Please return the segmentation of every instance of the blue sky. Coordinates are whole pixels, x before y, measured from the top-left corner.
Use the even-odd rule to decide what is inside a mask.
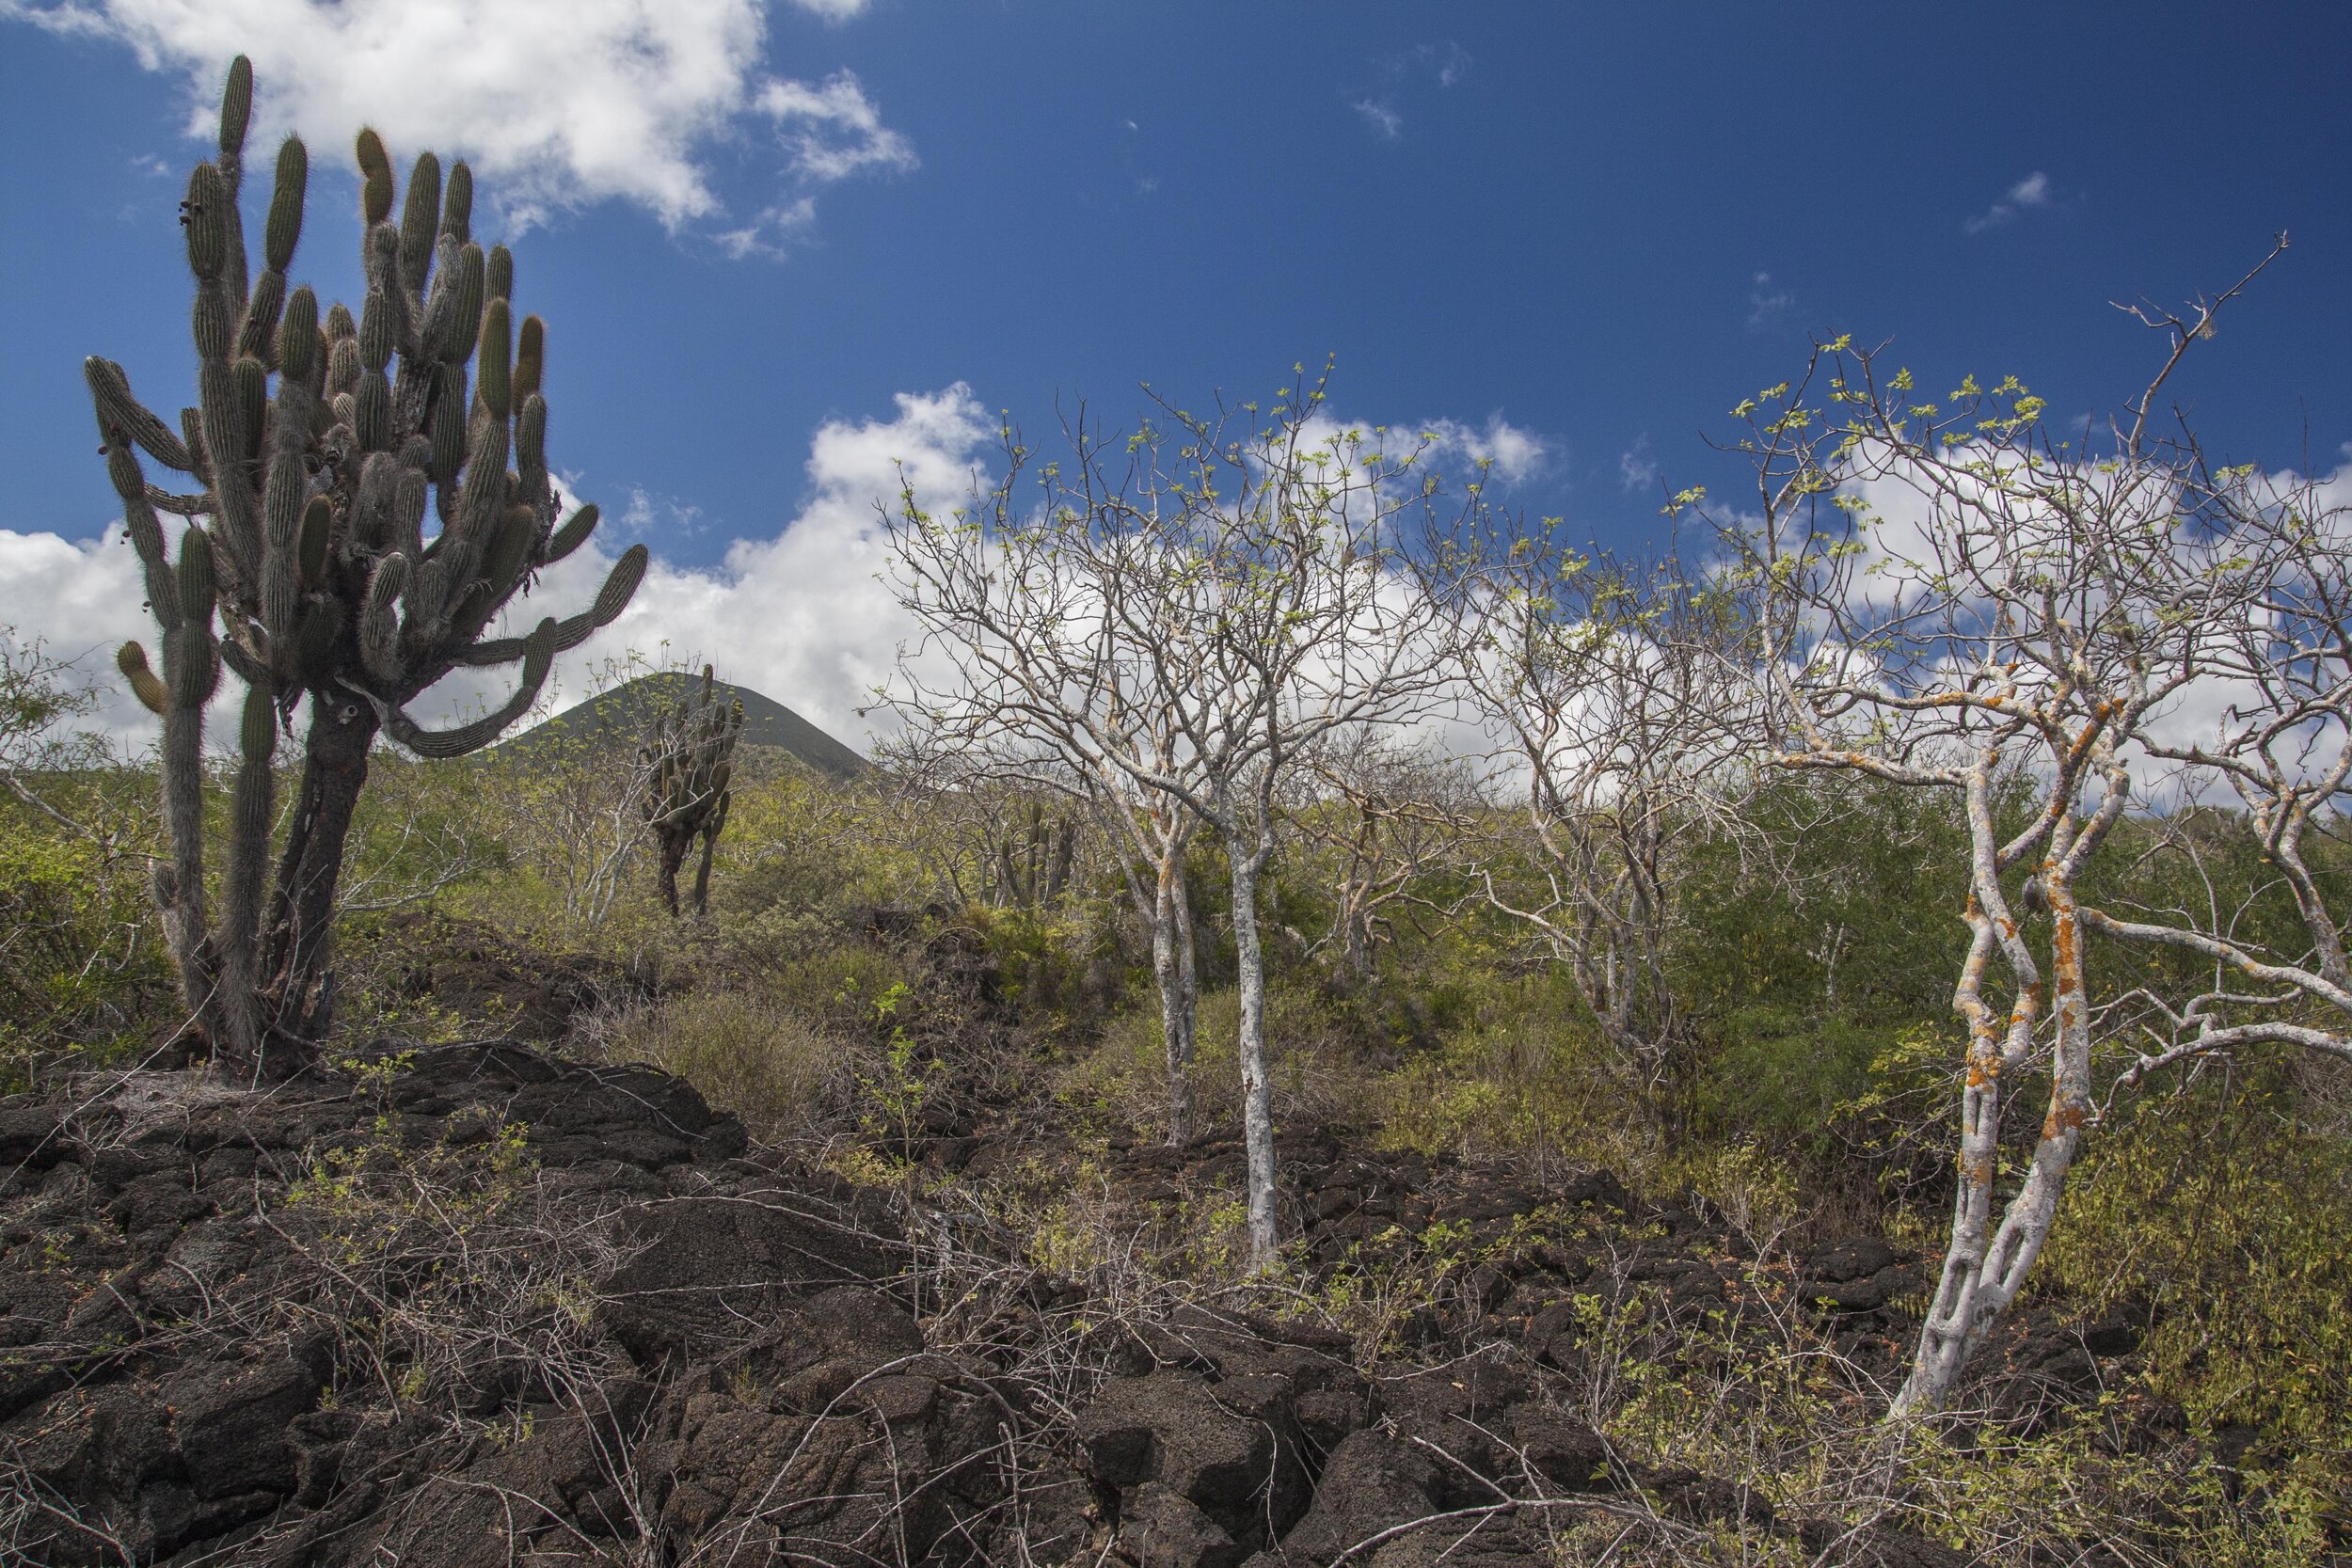
[[[865,501],[902,455],[950,492],[1000,407],[1036,433],[1080,399],[1123,420],[1147,381],[1186,401],[1267,391],[1296,360],[1338,356],[1333,405],[1360,420],[1458,425],[1457,451],[1504,451],[1517,501],[1615,544],[1656,527],[1657,483],[1724,478],[1703,440],[1740,396],[1798,368],[1813,333],[1884,339],[1932,385],[2015,371],[2064,413],[2113,408],[2153,367],[2157,344],[2107,304],[2223,287],[2286,229],[2295,241],[2177,384],[2207,438],[2229,458],[2332,469],[2352,439],[2352,118],[2341,79],[2352,54],[2352,6],[2318,5],[1454,4],[826,0],[0,0],[0,293],[12,328],[0,351],[0,616],[53,639],[115,634],[82,563],[113,513],[77,372],[85,353],[121,358],[151,402],[174,409],[193,391],[176,203],[190,162],[192,88],[241,44],[256,54],[267,118],[305,129],[318,171],[296,277],[354,296],[350,131],[368,114],[405,159],[429,123],[441,151],[473,156],[486,201],[479,229],[516,244],[519,303],[549,320],[552,461],[663,560],[639,636],[723,654],[736,626],[756,684],[836,723],[879,660]]]

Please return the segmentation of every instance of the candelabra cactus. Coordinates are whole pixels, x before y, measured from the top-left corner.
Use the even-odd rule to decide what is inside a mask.
[[[1073,822],[1064,815],[1049,817],[1042,804],[1031,800],[1013,832],[996,842],[988,890],[993,902],[1034,911],[1042,910],[1060,896],[1072,868],[1075,839]]]
[[[707,914],[708,883],[717,838],[723,829],[731,804],[732,756],[745,719],[740,698],[722,705],[717,697],[712,666],[705,665],[700,689],[680,699],[654,721],[642,754],[648,772],[642,808],[657,842],[660,892],[672,915],[682,912],[676,877],[694,840],[700,836],[703,847],[692,895],[696,917]]]
[[[258,277],[251,280],[238,204],[253,78],[243,56],[229,73],[216,157],[195,167],[182,214],[194,285],[199,406],[182,411],[179,434],[135,400],[120,365],[96,356],[85,362],[109,469],[162,637],[159,673],[136,641],[121,648],[118,663],[139,699],[163,718],[162,788],[172,853],[154,886],[188,1003],[222,1069],[277,1077],[313,1060],[332,1014],[327,942],[346,836],[379,730],[422,756],[452,757],[485,746],[533,703],[553,658],[619,615],[644,574],[642,545],[621,557],[587,611],[515,637],[485,638],[495,617],[546,566],[580,546],[597,521],[593,504],[559,525],[545,454],[544,329],[535,316],[512,324],[512,257],[470,240],[471,173],[421,155],[397,222],[390,162],[373,130],[359,133],[367,293],[358,317],[286,282],[304,216],[308,154],[291,136],[279,149]],[[208,908],[202,805],[204,714],[225,664],[246,687],[215,911]],[[424,729],[405,705],[454,668],[521,663],[517,689],[493,712],[450,730]],[[270,879],[277,736],[306,695],[310,708],[297,802]],[[194,494],[171,494],[146,482],[138,451],[194,480]],[[173,561],[158,512],[189,518]]]

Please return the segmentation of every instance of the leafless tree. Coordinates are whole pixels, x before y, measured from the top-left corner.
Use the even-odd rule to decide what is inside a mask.
[[[2161,431],[2153,415],[2167,380],[2251,275],[2184,313],[2140,312],[2167,340],[2161,370],[2094,447],[2060,438],[2042,423],[2043,404],[2012,379],[1936,401],[1843,340],[1820,347],[1799,381],[1766,390],[1739,409],[1756,482],[1753,514],[1713,513],[1762,604],[1752,673],[1766,708],[1771,762],[1784,768],[1869,776],[1961,797],[1969,827],[1968,945],[1953,998],[1968,1031],[1953,1228],[1912,1371],[1892,1416],[1932,1411],[2018,1293],[2051,1230],[2069,1172],[2098,1113],[2093,1048],[2135,1031],[2143,1044],[2119,1088],[2177,1060],[2257,1041],[2282,1041],[2352,1056],[2352,996],[2344,986],[2340,920],[2299,851],[2315,813],[2338,813],[2347,772],[2342,506],[2324,514],[2316,489],[2205,467],[2192,436]],[[2077,890],[2156,781],[2194,800],[2213,779],[2227,780],[2294,899],[2304,953],[2273,953],[2247,936],[2243,905],[2148,909],[2126,918],[2083,904]],[[2092,938],[2197,954],[2213,964],[2211,981],[2177,997],[2133,982],[2149,965],[2118,954],[2114,980],[2099,985]],[[2003,1105],[2027,1069],[2047,1066],[2047,1102],[2025,1173],[2001,1202],[1999,1151]],[[2024,779],[2030,798],[2016,816],[1997,809],[1997,782]]]
[[[1191,739],[1204,715],[1184,689],[1157,685],[1150,673],[1161,660],[1181,657],[1171,588],[1184,573],[1148,516],[1122,499],[1144,476],[1137,464],[1116,475],[1104,460],[1104,440],[1080,415],[1067,432],[1074,460],[1041,470],[1040,503],[1025,508],[1020,487],[1033,455],[1007,432],[1005,478],[945,518],[920,510],[909,489],[890,524],[898,595],[925,629],[922,644],[905,651],[892,701],[908,725],[907,746],[926,778],[1009,778],[1081,800],[1114,847],[1138,916],[1151,938],[1165,1043],[1171,1143],[1192,1132],[1190,1077],[1198,998],[1193,927],[1182,870],[1198,820],[1184,797],[1202,784],[1201,758]]]
[[[905,809],[898,816],[900,841],[914,851],[939,895],[960,906],[1041,912],[1061,902],[1089,873],[1101,847],[1085,810],[1086,789],[1052,753],[1016,747],[962,730],[930,729],[917,712],[909,727],[878,742],[873,755]]]
[[[1385,450],[1389,432],[1341,430],[1321,413],[1326,386],[1302,373],[1269,407],[1247,403],[1200,417],[1162,401],[1163,418],[1115,444],[1078,422],[1068,461],[1041,467],[1035,504],[1018,500],[1028,451],[1008,436],[1009,475],[971,508],[945,520],[921,512],[908,495],[894,524],[901,598],[958,670],[951,686],[908,677],[928,721],[1018,736],[1052,751],[1113,802],[1166,888],[1180,884],[1185,813],[1218,836],[1228,855],[1236,955],[1252,1257],[1269,1264],[1279,1246],[1259,886],[1281,839],[1283,788],[1327,736],[1402,721],[1431,697],[1446,677],[1446,608],[1405,564],[1429,562],[1444,540],[1424,440]],[[1177,1032],[1169,1030],[1171,1104],[1182,1088]],[[1173,900],[1154,893],[1159,930],[1174,929]]]
[[[2352,500],[2343,484],[2243,467],[2214,471],[2196,464],[2200,495],[2217,515],[2240,573],[2257,579],[2260,592],[2241,592],[2207,653],[2206,685],[2223,699],[2202,734],[2177,723],[2141,738],[2149,754],[2172,766],[2184,798],[2236,800],[2230,823],[2248,837],[2273,879],[2233,899],[2197,866],[2201,905],[2123,912],[2084,907],[2085,927],[2123,943],[2185,953],[2203,966],[2202,983],[2165,993],[2138,987],[2117,1002],[2143,1046],[2120,1084],[2132,1088],[2158,1070],[2256,1043],[2283,1043],[2352,1057],[2352,970],[2345,958],[2345,927],[2352,902],[2313,860],[2314,849],[2332,839],[2336,868],[2343,864],[2348,786],[2352,786]],[[2283,892],[2292,918],[2264,921],[2259,911],[2279,906]]]
[[[1708,834],[1755,838],[1757,819],[1740,809],[1750,786],[1742,687],[1732,653],[1745,627],[1745,596],[1732,584],[1692,571],[1671,557],[1650,564],[1586,556],[1559,544],[1555,528],[1509,519],[1483,537],[1471,636],[1464,646],[1462,684],[1496,742],[1499,776],[1523,797],[1532,891],[1490,864],[1481,873],[1487,900],[1534,932],[1569,974],[1609,1049],[1659,1098],[1687,1064],[1691,1024],[1666,972],[1671,943],[1680,928],[1682,879],[1691,847]]]
[[[1436,913],[1424,892],[1430,878],[1460,867],[1463,847],[1473,832],[1482,804],[1481,790],[1470,762],[1425,743],[1406,743],[1372,729],[1339,735],[1309,759],[1304,783],[1307,795],[1292,811],[1297,833],[1328,859],[1333,917],[1319,937],[1299,940],[1308,957],[1336,955],[1343,974],[1358,984],[1374,978],[1377,945],[1388,939],[1393,910],[1418,905]]]
[[[103,738],[76,725],[97,706],[96,689],[72,661],[57,658],[41,641],[22,642],[11,626],[0,626],[0,788],[47,825],[90,847],[108,861],[124,856],[151,866],[163,863],[152,847],[158,827],[153,813],[130,810],[135,801],[114,800],[108,790],[103,812],[92,816],[55,786],[65,779],[116,773],[121,761]]]

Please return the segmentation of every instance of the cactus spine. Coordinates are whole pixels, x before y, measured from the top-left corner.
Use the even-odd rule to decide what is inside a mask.
[[[135,641],[117,659],[135,694],[163,719],[162,787],[172,852],[154,887],[189,1005],[223,1069],[249,1078],[277,1077],[310,1063],[331,1019],[326,950],[346,834],[379,730],[422,756],[452,756],[486,745],[533,702],[553,658],[619,615],[644,574],[644,546],[623,555],[588,610],[513,638],[482,635],[539,568],[583,543],[596,519],[590,507],[559,527],[545,455],[544,328],[534,316],[521,324],[524,364],[512,357],[512,258],[470,240],[471,173],[421,155],[396,221],[391,162],[373,130],[359,134],[367,294],[358,316],[286,280],[302,230],[309,156],[294,137],[279,148],[258,279],[251,278],[238,203],[253,80],[240,56],[224,92],[217,155],[192,171],[182,216],[194,291],[198,401],[174,430],[137,402],[119,365],[93,356],[85,366],[106,457],[161,637],[161,671]],[[207,906],[202,824],[203,719],[224,664],[246,687],[216,916]],[[426,730],[405,707],[454,668],[520,663],[518,689],[490,715],[448,731]],[[278,737],[306,696],[310,709],[298,797],[273,878],[269,873]],[[147,483],[138,453],[191,479],[196,492],[175,495]],[[157,513],[190,519],[173,558]]]
[[[676,877],[696,837],[702,840],[702,851],[691,901],[696,917],[707,915],[708,883],[717,838],[724,827],[731,804],[732,756],[745,719],[739,697],[723,705],[717,698],[712,666],[705,665],[699,691],[684,695],[653,721],[641,754],[648,771],[642,808],[657,842],[660,891],[672,915],[682,912]]]

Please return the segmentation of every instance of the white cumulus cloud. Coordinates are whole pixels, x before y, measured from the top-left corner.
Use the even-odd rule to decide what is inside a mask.
[[[769,81],[761,87],[754,105],[778,125],[793,153],[793,168],[816,180],[830,182],[868,169],[905,170],[918,163],[907,139],[882,123],[880,113],[853,73],[843,70],[815,87],[799,81]]]
[[[1368,126],[1384,139],[1394,140],[1402,135],[1403,118],[1388,102],[1367,97],[1355,102],[1352,106]]]
[[[1455,454],[1470,463],[1490,465],[1495,475],[1509,483],[1519,483],[1541,470],[1550,455],[1550,447],[1540,436],[1510,423],[1496,413],[1482,426],[1470,426],[1450,420],[1437,420],[1421,428],[1438,438],[1433,455],[1440,464]]]
[[[674,230],[727,216],[713,182],[712,152],[766,119],[791,154],[786,190],[755,225],[798,212],[807,190],[858,173],[913,167],[914,152],[846,71],[817,84],[776,78],[763,70],[767,13],[760,0],[0,0],[0,17],[128,44],[147,69],[184,75],[194,100],[190,131],[204,135],[215,115],[219,82],[236,53],[250,55],[257,73],[257,142],[283,128],[300,132],[319,154],[346,150],[360,124],[373,124],[398,153],[428,147],[473,161],[490,197],[519,222],[609,198],[643,205]],[[836,22],[857,14],[866,0],[795,0],[803,8]]]
[[[1657,486],[1662,468],[1645,433],[1638,436],[1634,444],[1620,454],[1618,465],[1621,488],[1629,493]]]

